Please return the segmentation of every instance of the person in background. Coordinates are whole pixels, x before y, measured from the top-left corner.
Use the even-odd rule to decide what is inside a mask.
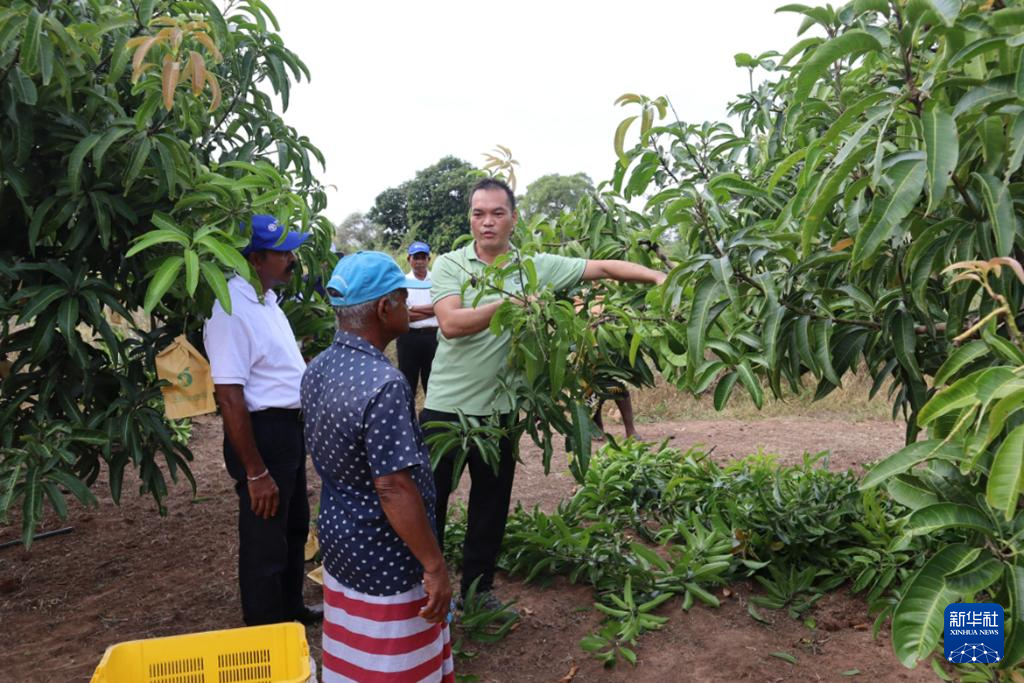
[[[633,409],[630,392],[626,386],[620,382],[613,380],[609,380],[608,386],[600,391],[600,395],[595,395],[596,403],[596,408],[593,418],[595,425],[604,433],[603,413],[602,409],[606,400],[610,398],[614,401],[621,415],[626,437],[642,440],[635,426]],[[605,439],[602,435],[598,440]]]
[[[397,358],[399,370],[405,375],[415,397],[417,390],[417,383],[421,382],[424,393],[426,393],[431,367],[438,344],[437,336],[438,324],[434,312],[430,294],[430,272],[428,268],[430,260],[430,247],[426,242],[414,241],[408,248],[407,260],[410,266],[410,272],[405,276],[408,280],[428,283],[428,288],[410,288],[408,302],[410,320],[409,331],[399,337],[397,341]]]
[[[470,192],[470,225],[473,241],[466,246],[437,258],[432,275],[432,295],[441,333],[424,409],[420,415],[421,424],[433,421],[459,422],[458,411],[470,416],[497,416],[506,427],[515,418],[509,397],[499,391],[498,376],[506,370],[510,341],[509,333],[494,335],[489,328],[492,317],[505,300],[498,294],[485,293],[476,308],[473,303],[479,291],[475,281],[497,257],[511,251],[511,238],[517,219],[514,194],[505,182],[489,177],[478,182]],[[490,609],[501,604],[492,591],[496,561],[505,531],[514,475],[515,459],[512,441],[507,437],[499,443],[500,463],[497,475],[474,448],[466,456],[471,478],[461,584],[463,596],[475,581],[484,605]],[[539,285],[563,291],[581,282],[603,279],[661,285],[666,274],[626,261],[571,258],[550,254],[532,255]],[[456,454],[450,452],[440,459],[434,474],[437,493],[437,537],[443,543],[448,497],[452,489]]]
[[[218,301],[204,327],[204,340],[224,427],[224,459],[239,499],[239,581],[243,618],[248,626],[296,620],[308,625],[321,620],[322,611],[303,605],[304,553],[310,518],[306,481],[306,456],[300,412],[299,388],[305,365],[294,334],[272,288],[289,282],[297,264],[294,252],[310,235],[290,230],[282,242],[283,226],[271,215],[256,215],[251,218],[252,238],[242,253],[254,270],[261,286],[259,294],[250,282],[237,273],[228,283],[232,311],[229,315]]]
[[[430,287],[424,280],[407,280],[391,256],[378,252],[360,252],[344,257],[335,268],[327,286],[338,329],[333,344],[310,363],[301,381],[301,403],[306,422],[306,444],[322,482],[318,530],[324,573],[323,681],[455,681],[448,618],[452,591],[444,559],[433,530],[435,495],[429,455],[415,413],[415,403],[407,381],[382,353],[389,343],[408,329],[407,291]]]

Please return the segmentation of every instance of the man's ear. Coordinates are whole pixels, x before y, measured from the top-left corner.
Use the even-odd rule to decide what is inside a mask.
[[[385,296],[378,300],[376,307],[376,312],[378,319],[382,322],[386,321],[391,309],[389,297]]]

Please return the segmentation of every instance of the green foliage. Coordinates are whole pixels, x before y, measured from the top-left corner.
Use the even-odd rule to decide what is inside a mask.
[[[377,196],[374,207],[366,214],[369,220],[383,227],[382,239],[395,248],[406,242],[415,239],[426,241],[435,253],[447,252],[458,236],[469,234],[468,205],[468,191],[484,174],[469,163],[448,155],[434,164],[418,171],[412,179],[395,188],[389,188]]]
[[[1024,656],[1024,611],[1016,600],[1021,534],[1021,382],[1024,345],[1019,330],[1024,302],[1024,237],[1016,207],[1024,195],[1020,165],[1024,156],[1022,13],[1019,3],[965,2],[851,2],[837,8],[791,5],[780,9],[805,16],[801,32],[815,26],[824,36],[804,39],[783,55],[737,56],[737,65],[774,74],[731,105],[739,129],[723,123],[687,124],[669,115],[668,101],[627,94],[619,102],[639,113],[622,121],[614,143],[620,158],[605,204],[645,197],[645,211],[629,216],[637,232],[657,228],[679,237],[668,252],[677,262],[660,303],[666,319],[688,321],[682,384],[695,391],[713,387],[717,408],[741,385],[759,405],[762,385],[776,398],[796,390],[807,373],[817,379],[819,398],[837,388],[847,370],[866,366],[876,382],[872,394],[888,383],[894,412],[907,418],[907,447],[868,473],[866,488],[884,483],[889,494],[909,508],[901,523],[912,538],[928,539],[923,568],[910,576],[886,558],[907,551],[890,543],[858,555],[858,587],[868,589],[884,615],[893,614],[893,647],[908,667],[931,655],[941,634],[941,608],[953,599],[983,596],[1006,606],[1009,637],[1003,668],[1014,667]],[[883,585],[894,586],[895,604],[884,605]],[[633,121],[656,119],[630,138]]]
[[[575,210],[581,199],[594,192],[593,182],[585,173],[577,173],[570,176],[551,174],[542,176],[527,186],[525,195],[518,200],[517,207],[524,220],[528,222],[537,214],[556,217],[563,213]]]
[[[106,467],[114,500],[120,499],[125,468],[137,469],[141,491],[161,500],[180,473],[191,480],[187,462],[192,457],[163,416],[153,357],[178,333],[196,335],[215,298],[230,309],[225,278],[233,271],[253,277],[237,248],[248,240],[238,227],[256,212],[275,213],[291,228],[315,231],[302,259],[304,272],[319,274],[331,227],[319,214],[326,202],[313,171],[322,154],[274,112],[271,90],[287,105],[291,79],[309,78],[307,68],[276,36],[276,20],[263,3],[254,3],[222,13],[214,2],[163,1],[136,3],[109,0],[39,3],[17,0],[0,9],[0,177],[0,218],[9,231],[0,253],[0,356],[12,363],[0,389],[0,518],[20,505],[24,541],[29,544],[45,500],[64,516],[64,490],[90,501],[88,490]],[[311,307],[314,276],[300,286]]]
[[[351,253],[361,250],[370,250],[375,248],[378,242],[382,239],[383,231],[382,227],[374,223],[358,211],[348,215],[335,229],[334,244],[342,253]]]
[[[633,647],[642,632],[659,628],[667,619],[652,612],[676,596],[684,610],[698,601],[715,608],[720,604],[715,588],[753,575],[766,591],[753,602],[769,609],[786,609],[792,618],[800,618],[826,592],[854,578],[856,591],[871,587],[876,609],[892,609],[892,601],[880,599],[895,577],[908,575],[915,569],[928,541],[905,536],[895,515],[902,509],[875,493],[861,494],[851,473],[833,473],[817,465],[821,458],[808,458],[799,466],[782,467],[763,454],[719,467],[699,451],[682,452],[629,441],[619,446],[610,444],[596,453],[578,491],[552,514],[518,508],[510,518],[500,565],[511,573],[542,582],[555,574],[595,587],[597,609],[610,619],[598,632],[584,639],[580,645],[610,667],[620,657],[635,663]],[[751,616],[769,623],[752,605]]]

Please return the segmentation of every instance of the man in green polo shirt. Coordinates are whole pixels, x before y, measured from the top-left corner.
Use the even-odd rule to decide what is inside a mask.
[[[504,300],[499,294],[487,294],[473,307],[478,290],[470,287],[463,293],[462,286],[511,249],[510,240],[517,219],[514,194],[505,182],[490,178],[477,182],[470,194],[470,223],[473,241],[467,246],[438,258],[432,271],[432,298],[440,329],[438,349],[432,367],[421,423],[458,420],[457,410],[472,416],[499,414],[506,425],[513,420],[510,398],[499,391],[497,379],[507,367],[510,334],[493,335],[489,329],[491,319]],[[508,515],[515,464],[512,440],[505,438],[500,443],[501,462],[497,475],[474,449],[467,456],[471,482],[461,584],[463,595],[478,577],[478,592],[490,592]],[[614,260],[590,260],[540,253],[532,257],[540,285],[558,290],[568,289],[582,280],[608,279],[659,285],[665,280],[665,274],[631,262]],[[434,473],[437,492],[436,524],[439,543],[442,547],[448,499],[452,486],[455,455],[450,453],[440,461]],[[486,599],[493,605],[497,600],[490,594]]]

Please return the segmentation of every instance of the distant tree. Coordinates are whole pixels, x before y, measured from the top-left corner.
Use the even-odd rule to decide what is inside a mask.
[[[376,197],[374,206],[367,212],[366,217],[369,221],[381,227],[381,238],[392,246],[398,246],[401,242],[409,229],[406,211],[407,206],[406,191],[408,183],[404,183],[398,187],[386,189]]]
[[[348,253],[372,247],[383,239],[384,235],[382,226],[372,221],[366,216],[359,212],[352,212],[336,227],[334,242],[336,247],[343,253]]]
[[[417,172],[413,180],[407,183],[407,218],[409,226],[415,231],[415,238],[427,241],[435,251],[447,250],[457,237],[469,233],[468,210],[468,191],[484,173],[469,163],[452,156],[446,156],[436,163]]]
[[[577,173],[570,176],[555,174],[542,176],[528,186],[525,194],[522,198],[519,209],[526,220],[539,213],[555,216],[575,209],[581,198],[594,191],[594,186],[589,176],[584,173]]]
[[[474,183],[485,174],[471,164],[452,156],[446,156],[434,164],[418,171],[412,180],[384,191],[377,196],[374,206],[365,216],[372,223],[379,225],[381,238],[390,246],[396,247],[413,238],[427,241],[435,251],[448,249],[456,238],[469,232],[468,213],[468,192]]]

